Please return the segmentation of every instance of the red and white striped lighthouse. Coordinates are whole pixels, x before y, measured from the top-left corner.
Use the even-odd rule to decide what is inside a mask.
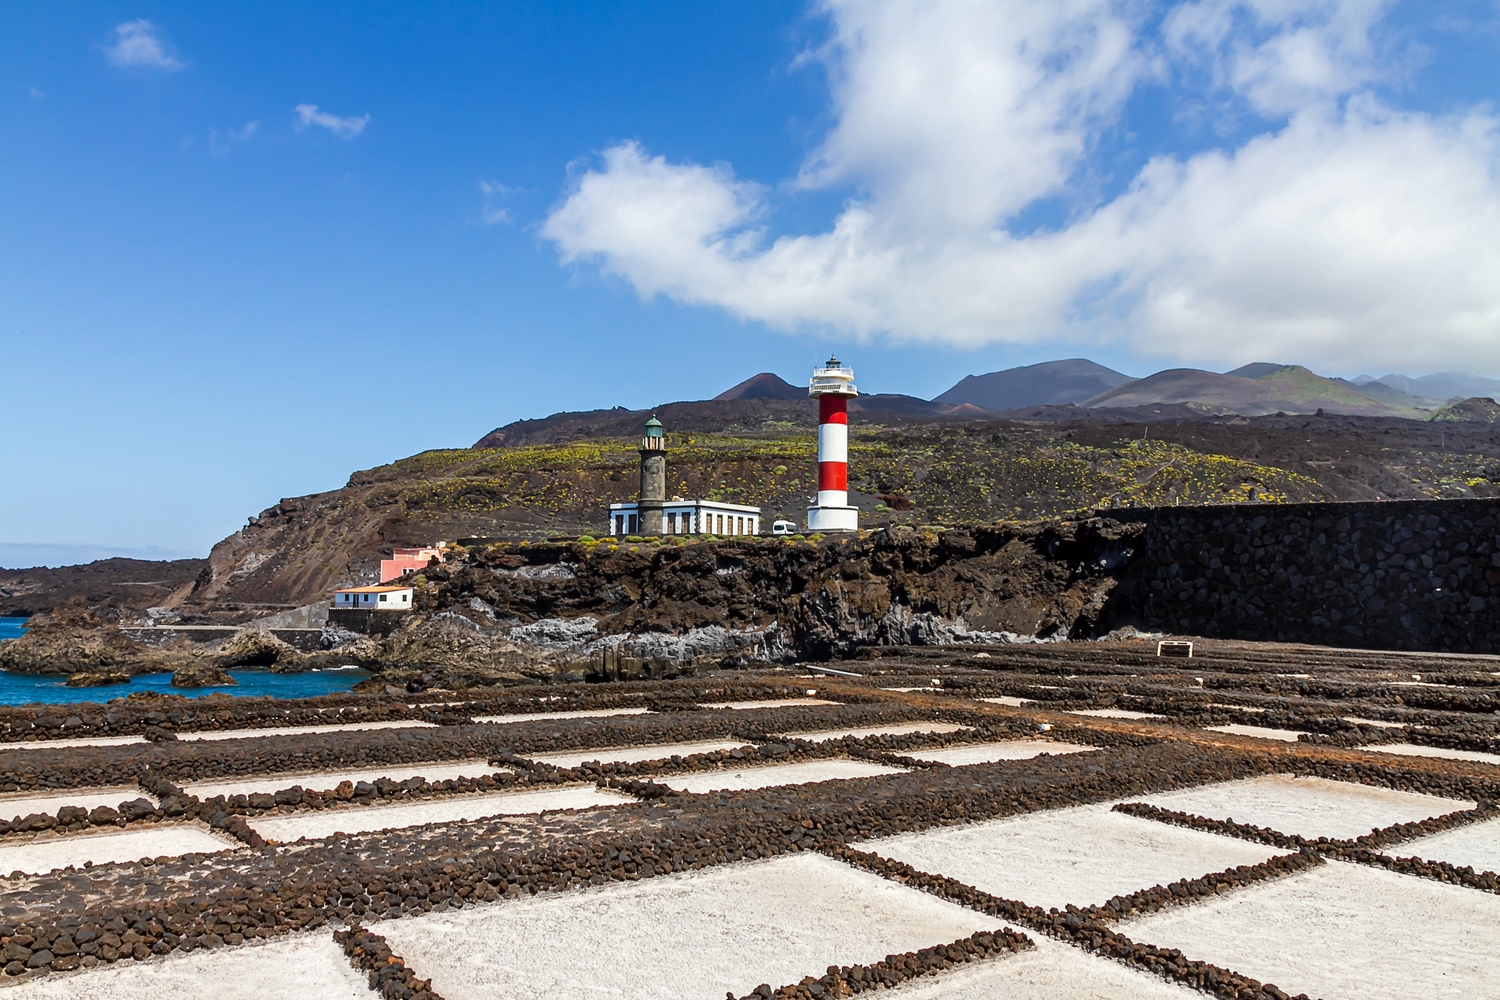
[[[819,401],[818,456],[819,461],[817,505],[807,510],[807,525],[810,532],[856,531],[858,527],[858,508],[849,505],[847,492],[848,438],[847,401],[858,395],[852,369],[842,365],[832,356],[824,367],[814,369],[809,385],[809,395]]]

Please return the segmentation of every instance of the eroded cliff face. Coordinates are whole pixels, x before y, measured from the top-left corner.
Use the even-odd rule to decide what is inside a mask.
[[[459,614],[504,628],[557,619],[593,619],[590,635],[686,634],[715,626],[739,632],[775,630],[775,646],[787,656],[812,659],[849,656],[863,646],[1011,641],[1092,636],[1105,626],[1103,611],[1120,571],[1129,561],[1144,529],[1101,517],[937,532],[897,528],[814,542],[783,539],[621,545],[576,543],[500,546],[471,550],[426,574],[418,595],[418,612]]]

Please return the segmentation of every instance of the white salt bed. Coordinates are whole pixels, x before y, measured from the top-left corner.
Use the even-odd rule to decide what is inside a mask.
[[[1255,714],[1260,714],[1264,713],[1265,709],[1260,707],[1222,703],[1209,703],[1208,707],[1215,708],[1239,711]]]
[[[1027,705],[1035,704],[1035,701],[1031,699],[1025,699],[1013,696],[998,696],[976,699],[982,702],[997,704],[1013,707],[1021,707]]]
[[[1374,727],[1378,728],[1399,729],[1405,729],[1405,723],[1392,722],[1352,716],[1345,716],[1343,720],[1354,724]]]
[[[1139,802],[1216,819],[1231,819],[1287,833],[1309,837],[1352,838],[1370,833],[1372,829],[1474,808],[1475,803],[1354,783],[1282,774],[1209,785],[1141,797]]]
[[[121,963],[67,975],[56,975],[16,986],[6,994],[16,1000],[198,1000],[210,996],[216,1000],[301,1000],[310,996],[325,1000],[368,1000],[372,995],[365,975],[356,971],[326,930],[231,947],[173,953],[164,959]]]
[[[642,746],[607,748],[534,755],[527,759],[550,764],[560,768],[572,768],[584,763],[596,761],[603,763],[634,763],[734,749],[747,745],[742,741],[731,740],[688,743],[679,743]]]
[[[99,806],[117,807],[123,802],[143,797],[156,806],[157,799],[133,786],[123,785],[103,788],[86,788],[56,791],[13,793],[0,796],[0,819],[11,819],[36,813],[55,814],[61,806],[78,806],[90,810]]]
[[[342,781],[374,781],[382,777],[397,781],[420,776],[431,782],[493,774],[501,770],[480,759],[457,762],[432,762],[413,764],[381,766],[352,770],[284,773],[235,777],[230,779],[184,784],[184,790],[200,799],[207,799],[217,795],[249,794],[253,792],[272,792],[298,785],[315,790],[333,789]]]
[[[1388,744],[1384,745],[1365,746],[1358,749],[1369,751],[1409,756],[1432,757],[1496,764],[1500,764],[1500,755],[1476,751],[1408,744]]]
[[[137,744],[146,742],[143,736],[119,736],[115,737],[99,736],[10,743],[0,744],[0,751],[9,750],[35,750],[72,747],[108,746]]]
[[[1194,958],[1227,967],[1292,993],[1305,992],[1314,996],[1401,1000],[1411,997],[1468,999],[1500,996],[1500,902],[1500,896],[1356,864],[1331,862],[1315,869],[1125,923],[1119,930],[1134,940],[1180,950]]]
[[[859,848],[912,865],[921,871],[948,876],[996,895],[1043,907],[1102,904],[1110,897],[1238,866],[1257,864],[1281,852],[1271,847],[1159,823],[1111,811],[1109,805],[1092,805],[1028,814],[959,827],[943,828],[866,842]]]
[[[1478,872],[1500,872],[1500,819],[1471,824],[1385,848],[1383,853],[1399,857],[1417,857],[1431,861],[1443,861],[1458,866],[1467,866]]]
[[[1295,743],[1304,732],[1238,724],[1228,725],[1205,727],[1210,731],[1256,738],[1277,740]]]
[[[947,723],[929,722],[920,722],[825,731],[796,732],[781,734],[787,738],[793,738],[816,742],[820,742],[847,737],[862,738],[875,736],[904,735],[919,733],[948,733],[967,730],[971,727]]]
[[[531,814],[560,809],[581,809],[622,804],[634,800],[628,796],[592,786],[570,786],[528,791],[446,796],[413,802],[256,817],[249,820],[250,826],[266,840],[288,843],[302,838],[317,839],[339,832],[350,834],[396,829],[431,823],[448,823],[494,816]]]
[[[599,718],[648,714],[650,709],[642,707],[625,708],[512,714],[489,716],[474,716],[473,721],[477,723],[497,723],[504,724],[522,722],[587,718]]]
[[[281,727],[254,729],[244,729],[179,733],[176,738],[181,741],[206,741],[293,735],[315,734],[354,731],[366,731],[409,728],[437,728],[437,723],[407,720],[393,720],[311,726]]]
[[[810,852],[574,892],[550,894],[378,923],[372,927],[448,1000],[535,1000],[565,996],[629,997],[633,1000],[722,1000],[727,991],[740,996],[760,983],[783,984],[824,973],[830,964],[875,963],[885,956],[954,941],[981,930],[997,930],[1004,922]]]
[[[943,763],[953,766],[961,766],[996,762],[1006,760],[1024,760],[1046,753],[1058,755],[1092,751],[1099,748],[1058,741],[1027,740],[1023,741],[1006,741],[964,746],[950,747],[938,750],[918,750],[905,755],[918,760]]]
[[[1123,996],[1148,1000],[1202,1000],[1204,994],[1106,958],[1095,956],[1037,933],[1028,933],[1036,948],[987,961],[961,966],[949,972],[917,979],[883,994],[891,1000],[1117,1000]]]
[[[660,783],[681,791],[697,793],[725,790],[734,791],[905,773],[900,769],[863,761],[832,759],[789,764],[749,767],[738,769],[679,775],[656,779]]]
[[[81,868],[86,861],[98,864],[136,861],[148,857],[174,857],[192,853],[209,853],[232,849],[243,845],[227,838],[222,839],[200,826],[185,824],[162,824],[108,832],[39,837],[33,840],[0,844],[0,874],[7,875],[14,871],[39,874],[71,866]]]
[[[1079,710],[1069,710],[1068,714],[1105,718],[1131,720],[1160,720],[1164,718],[1160,715],[1130,710],[1111,708]]]
[[[744,710],[767,708],[796,707],[801,706],[824,706],[838,704],[838,702],[814,698],[795,698],[793,699],[750,701],[739,701],[703,704],[698,707],[709,709],[721,709]]]

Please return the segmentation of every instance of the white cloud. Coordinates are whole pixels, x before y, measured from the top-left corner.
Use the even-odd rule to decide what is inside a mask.
[[[185,69],[185,64],[176,57],[175,49],[161,38],[159,28],[146,19],[137,19],[117,25],[114,31],[115,41],[104,49],[107,60],[114,66],[161,70],[173,72]]]
[[[234,143],[248,141],[259,130],[260,121],[251,121],[239,127],[233,127],[221,130],[217,129],[209,129],[209,141],[211,152],[215,155],[226,155]]]
[[[320,111],[317,105],[307,104],[299,104],[294,109],[299,118],[298,127],[305,127],[310,124],[325,128],[335,136],[344,139],[351,139],[360,134],[372,118],[368,113],[355,117],[343,117]]]
[[[509,224],[514,221],[511,212],[506,208],[495,203],[509,193],[511,189],[499,183],[481,180],[478,185],[482,198],[480,214],[480,224],[485,225]]]
[[[1331,101],[1359,87],[1395,76],[1391,53],[1381,51],[1371,34],[1393,3],[1389,0],[1199,0],[1176,7],[1165,20],[1164,34],[1168,46],[1178,58],[1212,65],[1216,83],[1242,94],[1258,112],[1275,115],[1291,113],[1315,103]]]
[[[764,224],[776,206],[768,188],[737,178],[730,167],[669,162],[631,141],[604,151],[601,164],[581,171],[541,229],[567,263],[588,262],[629,282],[640,295],[714,306],[783,329],[814,327],[905,341],[1114,343],[1144,354],[1206,364],[1284,358],[1335,368],[1364,365],[1500,368],[1500,125],[1483,110],[1446,118],[1391,109],[1365,90],[1391,67],[1374,42],[1384,1],[1266,0],[1182,3],[1166,16],[1159,36],[1134,17],[1135,4],[1084,0],[1008,4],[841,1],[826,4],[834,39],[817,57],[829,61],[834,125],[790,187],[846,186],[855,192],[826,232],[768,238]],[[1035,201],[1089,189],[1092,149],[1137,86],[1193,66],[1212,68],[1212,88],[1227,88],[1272,122],[1237,148],[1153,159],[1121,195],[1101,205],[1079,199],[1075,216],[1057,230],[1015,235],[1007,227]]]

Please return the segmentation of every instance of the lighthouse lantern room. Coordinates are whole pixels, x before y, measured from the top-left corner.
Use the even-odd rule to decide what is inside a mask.
[[[818,503],[807,511],[807,525],[810,532],[826,533],[858,530],[858,509],[848,503],[847,469],[848,457],[848,400],[858,395],[852,368],[844,366],[833,356],[824,366],[814,369],[809,385],[809,395],[819,401],[818,453]]]

